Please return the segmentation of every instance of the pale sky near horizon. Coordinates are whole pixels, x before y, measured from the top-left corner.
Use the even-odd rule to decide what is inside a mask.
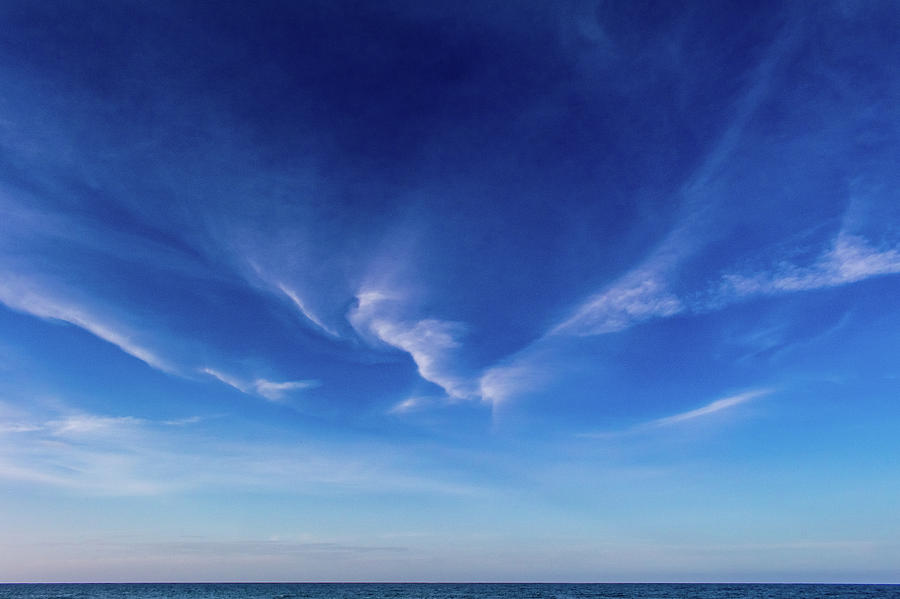
[[[900,581],[900,4],[889,0],[797,2],[454,1],[146,2],[0,2],[0,582],[47,581]]]

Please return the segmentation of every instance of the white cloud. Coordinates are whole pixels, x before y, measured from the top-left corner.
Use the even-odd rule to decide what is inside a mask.
[[[278,290],[283,296],[287,297],[307,322],[313,325],[315,329],[326,334],[331,337],[340,337],[339,333],[325,324],[309,307],[307,302],[301,297],[301,293],[294,287],[286,283],[277,276],[270,274],[263,269],[256,260],[244,258],[242,262],[248,266],[253,274],[245,273],[251,283],[271,292],[273,288]]]
[[[89,414],[78,413],[59,420],[54,420],[47,423],[46,427],[52,435],[59,437],[67,437],[74,438],[90,436],[105,436],[121,434],[132,431],[143,424],[142,420],[130,417],[106,417]]]
[[[209,375],[227,385],[244,393],[251,393],[251,386],[234,377],[215,369],[205,367],[199,369],[199,372]]]
[[[258,379],[253,382],[253,387],[256,393],[265,398],[271,401],[278,401],[284,398],[287,393],[291,391],[313,388],[321,384],[317,381],[311,380],[276,382],[263,379]]]
[[[613,439],[627,437],[661,428],[674,426],[711,416],[718,413],[748,402],[754,399],[771,394],[774,389],[758,389],[721,398],[695,409],[637,424],[627,429],[587,433],[577,435],[581,437],[600,439]]]
[[[416,365],[420,377],[443,388],[449,397],[455,399],[468,399],[474,396],[474,386],[469,379],[455,373],[453,366],[455,351],[462,346],[458,340],[466,328],[460,323],[435,319],[407,320],[396,316],[398,295],[376,290],[364,290],[357,295],[357,306],[348,316],[351,323],[363,336],[372,336],[376,340],[408,353]]]
[[[180,418],[163,421],[161,423],[170,426],[175,426],[180,427],[198,423],[219,416],[191,416],[189,417]]]
[[[290,381],[278,382],[259,378],[252,381],[245,381],[216,369],[206,367],[199,369],[199,372],[209,375],[223,383],[246,394],[257,395],[272,401],[280,401],[291,391],[313,388],[320,385],[319,381],[313,380]]]
[[[428,398],[421,397],[415,396],[417,397],[411,397],[396,403],[388,411],[389,414],[401,414],[419,410],[423,408],[431,402]]]
[[[462,331],[462,326],[458,323],[429,319],[425,319],[412,324],[391,322],[386,320],[374,320],[369,327],[385,343],[409,353],[416,365],[419,374],[422,378],[443,388],[451,398],[461,399],[471,397],[472,393],[468,381],[449,372],[447,365],[450,352],[461,345],[456,339]]]
[[[665,285],[657,274],[646,269],[637,269],[603,292],[591,298],[578,308],[573,315],[552,330],[550,334],[563,334],[583,336],[596,335],[621,331],[635,324],[652,318],[671,316],[680,312],[684,309],[682,302],[666,289]]]
[[[39,289],[32,283],[23,280],[7,273],[4,281],[0,282],[0,302],[15,310],[41,318],[64,321],[87,331],[95,336],[116,346],[126,353],[144,362],[154,368],[170,374],[177,374],[176,368],[134,339],[137,335],[121,326],[113,324],[95,314],[91,310],[57,298]]]
[[[839,286],[876,276],[900,273],[900,252],[895,248],[880,250],[871,246],[863,238],[842,232],[835,240],[831,248],[819,257],[812,265],[804,267],[786,263],[779,265],[773,273],[761,273],[750,275],[727,274],[723,278],[718,296],[723,299],[764,294],[766,295]]]
[[[319,329],[324,332],[333,337],[339,337],[338,333],[324,324],[322,321],[311,312],[296,292],[282,283],[278,283],[277,286],[280,291],[289,298],[305,318],[312,323]]]
[[[5,433],[15,433],[30,432],[42,430],[42,426],[27,423],[17,422],[9,422],[5,423],[0,423],[0,434]]]
[[[769,389],[761,389],[730,396],[716,400],[702,407],[655,420],[648,423],[644,426],[651,427],[669,426],[689,421],[711,415],[747,402],[753,399],[769,394],[773,391]]]
[[[732,109],[733,116],[695,170],[680,189],[681,217],[679,222],[644,261],[605,290],[589,299],[576,309],[571,316],[551,330],[550,334],[585,336],[617,332],[649,319],[671,316],[686,310],[684,303],[667,289],[666,281],[684,260],[699,248],[712,225],[712,208],[725,196],[709,192],[722,170],[737,149],[746,126],[768,94],[772,79],[780,65],[793,51],[799,39],[797,27],[789,26],[772,42]]]
[[[65,411],[47,416],[19,411],[0,413],[0,480],[51,486],[80,494],[121,496],[171,494],[199,488],[277,489],[290,492],[304,492],[324,486],[383,492],[387,489],[411,492],[457,494],[475,492],[472,488],[449,481],[423,477],[414,473],[416,460],[411,464],[392,447],[369,444],[344,444],[337,446],[306,439],[303,445],[270,443],[242,443],[208,439],[198,442],[198,433],[170,425],[170,421],[154,421],[138,418]]]
[[[507,364],[491,367],[483,373],[479,381],[479,387],[482,400],[496,406],[508,399],[515,396],[539,389],[547,380],[547,372],[531,359],[521,357]]]

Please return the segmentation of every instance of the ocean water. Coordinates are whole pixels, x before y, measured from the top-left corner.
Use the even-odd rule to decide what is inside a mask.
[[[631,599],[736,599],[740,598],[769,599],[869,598],[900,598],[900,585],[700,584],[416,584],[283,584],[149,584],[0,584],[0,599],[323,599]]]

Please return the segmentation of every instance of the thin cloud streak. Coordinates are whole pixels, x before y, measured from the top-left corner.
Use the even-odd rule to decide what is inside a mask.
[[[278,289],[293,302],[296,307],[307,320],[316,326],[316,328],[335,338],[340,337],[339,333],[328,327],[307,308],[304,303],[296,292],[282,283],[278,283]]]
[[[457,495],[468,495],[481,492],[478,488],[421,475],[403,464],[402,456],[392,449],[376,446],[333,447],[306,441],[301,448],[296,444],[253,444],[218,442],[211,446],[195,431],[189,432],[166,421],[76,412],[44,417],[32,414],[9,415],[0,420],[0,479],[52,486],[80,494],[112,496],[169,495],[201,488],[267,489],[301,493],[324,487],[352,489],[379,493],[395,491]]]
[[[261,379],[257,379],[252,383],[256,393],[269,400],[276,402],[282,400],[289,392],[313,388],[319,386],[319,382],[314,380],[292,381],[278,382]]]
[[[680,299],[666,289],[657,267],[645,264],[636,268],[604,292],[589,300],[567,319],[552,329],[543,337],[511,359],[487,369],[479,376],[479,390],[483,401],[494,403],[534,390],[551,378],[545,358],[535,359],[535,354],[545,355],[557,337],[574,336],[579,337],[619,332],[651,319],[672,317],[681,314],[695,315],[723,309],[732,304],[748,300],[755,296],[803,292],[851,284],[875,277],[900,274],[900,248],[877,249],[860,236],[841,231],[829,247],[813,264],[805,267],[783,262],[772,271],[753,274],[727,274],[701,299]]]
[[[683,423],[714,414],[731,408],[763,396],[771,394],[774,391],[770,389],[760,389],[739,394],[719,399],[699,408],[651,421],[642,426],[645,428],[664,427]]]
[[[634,435],[660,429],[680,425],[708,417],[773,393],[775,389],[765,388],[728,396],[718,399],[698,408],[668,416],[640,423],[623,430],[604,431],[578,434],[579,437],[599,439],[611,439]]]
[[[497,407],[509,399],[521,394],[535,391],[540,389],[550,377],[545,355],[528,354],[519,356],[507,364],[492,366],[481,375],[478,382],[481,399],[493,407]]]
[[[771,272],[750,275],[724,274],[718,295],[717,301],[733,300],[757,295],[770,295],[792,292],[807,291],[849,284],[873,277],[900,273],[900,251],[895,248],[880,251],[872,246],[862,237],[841,232],[834,241],[831,248],[819,257],[812,265],[805,267],[784,263]]]
[[[63,321],[76,326],[109,343],[114,345],[126,353],[140,360],[149,366],[168,374],[178,374],[179,370],[173,365],[133,339],[136,335],[120,326],[112,324],[97,316],[87,309],[53,297],[47,293],[36,289],[31,285],[9,275],[6,281],[0,284],[0,302],[14,310],[44,319]]]
[[[389,414],[404,414],[420,410],[422,409],[431,403],[430,399],[422,397],[411,397],[394,404],[388,411]]]
[[[570,318],[550,330],[550,335],[570,334],[580,336],[597,335],[621,331],[633,325],[652,318],[668,317],[683,311],[684,305],[676,296],[665,290],[665,286],[658,276],[639,268],[606,291],[590,299],[575,312]]]
[[[283,400],[289,392],[313,388],[319,386],[321,382],[314,380],[288,381],[280,382],[259,378],[252,381],[245,381],[216,369],[205,367],[198,370],[201,374],[206,374],[231,387],[245,394],[260,396],[270,401],[277,402]]]
[[[652,318],[673,316],[684,310],[685,306],[668,288],[668,281],[683,261],[700,247],[705,229],[711,225],[710,217],[718,200],[710,197],[708,189],[710,183],[719,173],[737,147],[749,120],[766,97],[777,68],[791,53],[797,41],[797,31],[793,23],[788,23],[769,48],[767,54],[755,70],[754,79],[734,105],[735,114],[698,167],[680,190],[682,218],[678,224],[644,262],[634,268],[604,290],[588,299],[575,309],[571,315],[549,331],[548,335],[571,335],[582,336],[599,335],[617,332]]]

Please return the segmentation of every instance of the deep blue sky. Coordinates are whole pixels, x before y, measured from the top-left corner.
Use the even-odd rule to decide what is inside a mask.
[[[3,2],[0,20],[0,580],[795,580],[900,582],[900,396],[900,4],[890,1],[672,3],[563,0],[548,2],[328,2]]]

